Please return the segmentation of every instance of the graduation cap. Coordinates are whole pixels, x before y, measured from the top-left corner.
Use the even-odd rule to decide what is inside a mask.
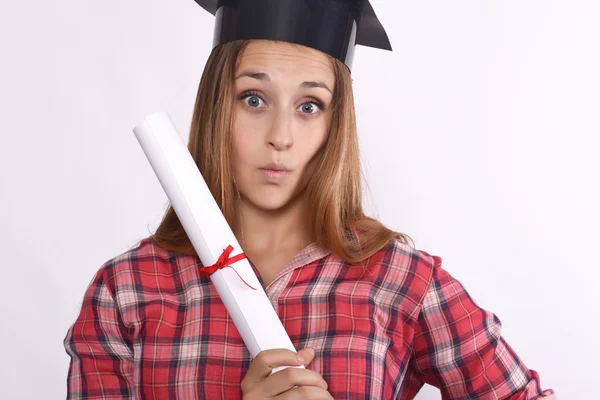
[[[388,50],[392,50],[388,37],[368,0],[195,0],[196,3],[216,17],[214,29],[213,48],[223,43],[237,40],[262,39],[284,41],[299,44],[319,50],[345,63],[350,71],[352,64],[355,46],[359,45]]]

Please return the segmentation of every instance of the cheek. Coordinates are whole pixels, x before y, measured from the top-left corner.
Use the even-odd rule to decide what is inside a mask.
[[[256,152],[264,142],[263,134],[266,128],[263,121],[260,121],[250,117],[245,112],[237,112],[234,120],[232,137],[234,149],[238,156],[243,158],[248,156],[248,154]]]
[[[259,141],[246,131],[241,132],[234,129],[232,136],[232,143],[233,157],[232,162],[234,178],[239,186],[243,187],[254,184],[252,182],[255,178],[253,175],[262,161],[260,151],[261,150]]]
[[[305,140],[299,140],[296,142],[299,152],[302,156],[303,164],[309,164],[319,151],[326,141],[328,133],[328,128],[323,120],[318,122],[320,123],[310,124],[298,135]]]
[[[233,127],[232,140],[233,149],[234,157],[234,163],[239,160],[242,164],[249,158],[249,154],[254,150],[251,147],[255,141],[252,140],[247,128],[241,128],[246,126],[243,121],[237,120]]]

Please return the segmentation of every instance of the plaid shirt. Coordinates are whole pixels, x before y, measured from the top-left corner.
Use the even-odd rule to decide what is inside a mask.
[[[394,240],[363,263],[368,269],[352,266],[313,243],[302,250],[281,270],[265,290],[296,348],[314,347],[316,355],[308,368],[320,373],[329,386],[329,391],[335,399],[412,399],[425,383],[439,387],[443,399],[555,399],[554,390],[542,390],[538,373],[528,369],[501,335],[501,322],[494,314],[477,306],[461,284],[440,266],[442,259]],[[63,345],[71,358],[67,379],[68,399],[241,399],[240,384],[251,362],[251,357],[209,278],[199,275],[200,258],[168,252],[145,238],[132,249],[106,262],[98,271],[86,291],[79,316],[67,332]]]

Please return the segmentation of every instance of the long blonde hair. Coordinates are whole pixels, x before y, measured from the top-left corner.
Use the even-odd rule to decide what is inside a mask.
[[[342,62],[330,56],[335,77],[335,85],[332,103],[333,108],[331,126],[315,175],[308,183],[304,194],[306,198],[306,218],[313,241],[352,264],[363,261],[385,246],[394,238],[406,244],[413,241],[408,235],[390,230],[378,221],[364,214],[362,205],[361,174],[355,112],[351,78],[348,70]],[[230,226],[235,230],[235,205],[238,198],[232,171],[232,134],[233,108],[235,99],[234,78],[240,55],[250,41],[235,41],[222,44],[212,50],[201,78],[191,124],[188,148],[211,192]],[[175,252],[198,256],[173,209],[170,205],[156,232],[149,237],[159,246]]]

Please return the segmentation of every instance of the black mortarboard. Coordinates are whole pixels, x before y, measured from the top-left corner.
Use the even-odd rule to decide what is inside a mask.
[[[388,50],[392,50],[386,33],[368,0],[194,0],[203,8],[216,16],[214,31],[213,48],[223,43],[244,39],[261,39],[285,41],[299,44],[319,50],[343,62],[351,70],[355,45],[361,45]]]

